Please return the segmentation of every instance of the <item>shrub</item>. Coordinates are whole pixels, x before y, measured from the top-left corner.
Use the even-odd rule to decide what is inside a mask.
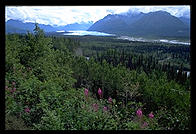
[[[5,120],[5,130],[31,130],[32,128],[27,127],[24,122],[22,118],[19,118],[13,115],[7,114],[6,113]]]

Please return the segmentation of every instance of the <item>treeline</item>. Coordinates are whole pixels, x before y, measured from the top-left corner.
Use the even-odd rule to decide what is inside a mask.
[[[189,88],[190,90],[190,82],[189,84],[190,78],[190,74],[188,75],[186,71],[183,71],[187,69],[185,68],[184,67],[182,63],[180,67],[179,67],[172,64],[172,62],[165,62],[161,64],[160,65],[159,59],[152,55],[147,54],[143,54],[131,53],[127,51],[124,50],[126,49],[118,50],[110,49],[106,51],[101,53],[97,53],[94,57],[96,61],[100,62],[102,65],[103,60],[106,60],[108,63],[114,65],[112,66],[116,66],[120,64],[131,70],[135,70],[137,69],[142,70],[146,73],[148,74],[152,72],[154,70],[162,71],[167,73],[167,76],[169,80],[174,80],[180,83],[181,84],[186,84],[188,90]]]
[[[22,129],[45,130],[123,130],[138,130],[140,129],[157,130],[161,129],[166,130],[180,129],[182,130],[191,128],[190,103],[190,92],[187,88],[188,84],[182,84],[168,78],[165,71],[156,69],[157,61],[152,56],[151,58],[140,55],[132,54],[121,51],[110,50],[102,53],[92,53],[96,55],[89,60],[82,56],[76,56],[76,50],[83,47],[84,43],[74,39],[61,37],[53,37],[45,36],[43,31],[36,25],[34,30],[34,34],[28,33],[25,35],[6,35],[6,62],[5,91],[6,109],[5,107],[6,118],[5,123],[6,129]],[[149,68],[151,71],[145,70]]]
[[[148,57],[152,56],[158,60],[160,64],[164,63],[164,62],[168,64],[170,62],[176,69],[180,69],[182,63],[183,65],[183,70],[186,71],[190,71],[190,46],[186,45],[174,44],[163,43],[157,42],[147,42],[131,41],[127,41],[119,39],[117,39],[113,37],[97,37],[99,39],[94,39],[95,37],[90,38],[90,37],[81,37],[81,39],[79,39],[75,37],[72,38],[80,41],[80,45],[83,51],[84,56],[88,56],[89,57],[93,56],[96,57],[97,53],[102,53],[108,51],[109,49],[113,49],[118,52],[122,53],[123,50],[128,56],[129,54],[134,55],[132,54],[139,55],[143,55],[144,57]],[[86,38],[89,39],[85,41]]]

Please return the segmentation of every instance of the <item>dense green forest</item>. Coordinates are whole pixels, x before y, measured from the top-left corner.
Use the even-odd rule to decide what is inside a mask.
[[[12,34],[6,35],[5,96],[5,129],[8,130],[187,130],[191,129],[191,117],[190,113],[191,109],[190,95],[191,87],[191,78],[186,71],[190,71],[190,46],[161,43],[140,42],[121,40],[110,37],[82,36],[46,36],[36,23],[34,33],[27,33],[26,35]]]

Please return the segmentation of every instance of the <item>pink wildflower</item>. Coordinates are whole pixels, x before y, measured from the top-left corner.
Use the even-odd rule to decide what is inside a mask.
[[[10,89],[10,92],[13,93],[16,91],[16,88],[13,88],[13,90]]]
[[[98,92],[98,93],[101,99],[102,94],[102,91],[99,87]]]
[[[103,111],[107,111],[108,109],[105,105],[103,108]]]
[[[93,108],[95,112],[96,110],[96,113],[98,109],[98,105],[97,104],[93,104]]]
[[[142,117],[142,112],[141,108],[139,108],[136,113],[138,117]]]
[[[13,91],[10,87],[8,90],[12,93],[14,93],[16,90],[16,88],[13,88]]]
[[[84,88],[86,89],[84,90],[85,96],[88,96],[88,89]]]
[[[16,88],[12,88],[14,89],[11,91],[15,92],[16,90]]]
[[[8,86],[5,86],[6,91],[8,88]]]
[[[112,103],[112,98],[110,96],[108,99],[109,104],[110,103]]]
[[[149,118],[154,118],[154,116],[152,112],[149,114]]]
[[[17,83],[13,82],[12,81],[12,85],[15,85]]]
[[[141,127],[142,128],[144,128],[148,126],[148,123],[146,122],[145,121]]]
[[[29,113],[30,111],[29,107],[28,109],[27,107],[25,110],[26,113]]]

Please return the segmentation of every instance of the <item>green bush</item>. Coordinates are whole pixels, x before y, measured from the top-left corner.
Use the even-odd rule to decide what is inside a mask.
[[[173,81],[168,81],[166,77],[166,74],[160,74],[156,75],[154,72],[150,77],[151,78],[147,80],[142,88],[144,89],[142,91],[144,102],[146,102],[148,108],[153,111],[158,110],[160,117],[159,121],[161,126],[161,123],[165,128],[167,125],[168,129],[187,129],[190,124],[190,92],[185,90],[183,86],[181,86],[175,82]],[[159,109],[163,107],[165,107],[165,111],[159,110]]]
[[[6,113],[5,120],[5,130],[32,130],[32,128],[27,127],[24,122],[22,118],[19,118],[13,115],[7,114]]]

